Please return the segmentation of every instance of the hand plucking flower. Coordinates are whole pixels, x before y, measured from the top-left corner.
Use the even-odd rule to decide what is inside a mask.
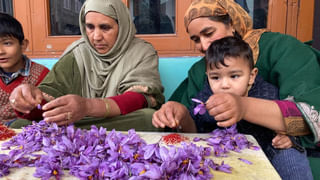
[[[198,99],[194,98],[192,98],[192,101],[198,103],[199,103],[194,109],[194,115],[197,115],[199,113],[201,115],[205,114],[206,110],[205,103]]]

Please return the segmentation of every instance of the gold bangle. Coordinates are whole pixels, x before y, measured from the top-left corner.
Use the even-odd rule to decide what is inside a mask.
[[[104,117],[108,117],[110,113],[110,106],[108,102],[108,98],[103,98],[105,99],[101,99],[104,101],[106,108],[105,114]]]

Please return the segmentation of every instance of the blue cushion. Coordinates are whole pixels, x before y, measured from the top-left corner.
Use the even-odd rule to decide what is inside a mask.
[[[171,57],[169,58],[160,58],[159,61],[159,67],[160,77],[165,90],[164,89],[165,100],[167,101],[179,84],[186,78],[189,68],[197,61],[201,59],[201,57]],[[53,65],[58,61],[58,58],[40,58],[38,59],[33,59],[31,60],[35,62],[41,64],[45,66],[49,69],[52,69]]]

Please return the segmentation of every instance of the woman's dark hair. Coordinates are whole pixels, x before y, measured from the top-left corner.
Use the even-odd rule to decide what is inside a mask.
[[[229,26],[233,24],[231,17],[230,18],[229,14],[225,14],[227,15],[215,16],[209,16],[208,18],[213,21],[220,22],[226,25],[227,26]],[[234,33],[235,38],[236,37],[242,39],[241,35],[236,31]]]
[[[24,39],[24,35],[23,31],[22,26],[19,21],[18,21],[12,16],[8,14],[4,13],[0,13],[0,37],[13,37],[19,40],[20,45]]]
[[[235,57],[235,58],[239,57],[244,59],[247,60],[249,65],[250,69],[253,69],[254,65],[253,56],[252,51],[249,45],[243,40],[239,38],[233,36],[229,36],[215,41],[211,43],[206,52],[206,56],[207,66],[219,68],[218,65],[222,64],[222,65],[228,67],[225,63],[225,58],[231,57]]]

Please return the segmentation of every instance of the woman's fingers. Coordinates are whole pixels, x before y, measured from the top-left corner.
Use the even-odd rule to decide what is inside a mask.
[[[158,127],[165,128],[166,126],[171,127],[172,125],[172,110],[170,105],[166,104],[165,104],[159,109],[161,110],[156,111],[153,116],[153,120],[152,120],[154,125],[158,128]]]
[[[42,109],[45,111],[43,114],[45,121],[50,122],[54,122],[60,125],[70,124],[83,118],[86,114],[87,110],[86,103],[86,99],[76,95],[65,95],[67,96],[62,96],[51,101],[44,105]]]
[[[156,128],[160,128],[158,127],[164,128],[166,126],[167,120],[164,113],[162,112],[164,111],[157,111],[153,114],[152,123]]]
[[[182,105],[178,103],[174,102],[167,102],[166,104],[162,105],[162,106],[159,110],[154,113],[152,122],[154,126],[158,128],[159,127],[163,128],[166,126],[171,128],[175,128],[179,126],[181,119],[181,118],[185,115],[183,114],[188,112],[184,112]]]

